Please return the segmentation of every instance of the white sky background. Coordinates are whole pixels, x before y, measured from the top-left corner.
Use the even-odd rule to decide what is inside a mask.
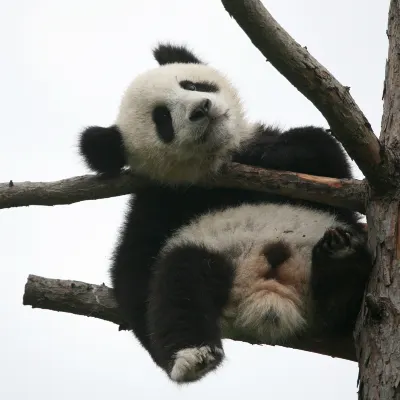
[[[76,152],[77,134],[86,125],[95,124],[107,126],[113,122],[121,95],[130,80],[140,72],[157,64],[152,60],[151,47],[159,41],[168,40],[188,44],[209,62],[227,73],[242,93],[250,117],[286,127],[304,124],[327,124],[318,111],[269,64],[225,11],[219,1],[167,0],[78,0],[16,0],[1,2],[0,27],[0,78],[2,119],[0,157],[0,181],[49,181],[87,173]],[[0,292],[0,398],[10,400],[27,398],[44,400],[129,398],[154,399],[215,398],[226,394],[231,400],[263,395],[267,399],[357,399],[357,365],[353,363],[298,351],[225,341],[228,362],[218,372],[189,387],[178,388],[155,366],[130,333],[117,331],[117,326],[103,321],[22,306],[22,296],[28,274],[109,284],[108,271],[109,259],[123,215],[127,197],[85,202],[67,206],[22,208],[1,210],[0,263],[2,280]],[[339,0],[327,2],[316,0],[264,0],[265,5],[279,22],[344,84],[351,87],[351,92],[377,133],[380,129],[384,69],[387,52],[386,26],[389,1]]]

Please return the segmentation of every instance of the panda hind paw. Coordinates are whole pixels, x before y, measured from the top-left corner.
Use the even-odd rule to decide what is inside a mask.
[[[223,349],[215,346],[200,346],[202,347],[197,347],[181,349],[175,354],[172,367],[169,373],[170,379],[178,383],[184,383],[196,381],[200,379],[208,373],[218,367],[224,359],[224,353]]]

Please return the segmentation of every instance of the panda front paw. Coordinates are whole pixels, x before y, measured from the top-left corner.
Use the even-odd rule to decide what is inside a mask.
[[[172,380],[179,383],[184,383],[198,380],[208,373],[216,368],[223,361],[224,355],[223,349],[215,346],[204,346],[200,347],[188,348],[180,350],[175,354],[173,364],[169,375]]]
[[[352,254],[356,251],[356,247],[361,240],[354,233],[349,230],[339,227],[331,228],[326,230],[323,236],[317,244],[316,247],[316,251],[324,254],[330,257],[335,258],[341,258],[346,257]]]

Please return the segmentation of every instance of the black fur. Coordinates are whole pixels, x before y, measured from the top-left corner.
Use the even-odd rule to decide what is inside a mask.
[[[337,334],[350,333],[354,328],[354,323],[358,315],[365,288],[372,268],[371,256],[367,249],[367,232],[360,226],[355,226],[349,231],[338,228],[328,230],[313,250],[313,257],[311,291],[316,305],[315,316],[322,331]],[[340,258],[339,251],[352,250],[354,251]],[[354,235],[363,237],[363,242],[357,242],[353,240]]]
[[[201,81],[192,82],[192,81],[185,80],[180,82],[179,81],[180,88],[181,87],[186,90],[190,90],[194,91],[205,92],[215,93],[219,91],[219,90],[218,86],[214,83],[213,82]]]
[[[157,62],[161,65],[177,63],[184,63],[205,64],[189,50],[183,46],[178,46],[170,44],[159,44],[153,51],[153,55]]]
[[[278,129],[264,128],[265,130],[261,130],[258,139],[249,141],[248,145],[245,151],[238,155],[235,160],[241,163],[266,167],[261,163],[267,163],[269,168],[274,169],[291,171],[315,175],[339,178],[348,178],[352,175],[349,163],[345,160],[341,146],[334,137],[319,127],[309,126],[304,126],[290,129],[282,133]],[[269,161],[264,161],[267,156]]]
[[[90,169],[101,174],[112,175],[116,174],[124,167],[126,162],[121,134],[116,126],[104,127],[93,126],[85,129],[80,136],[79,147],[81,155]]]
[[[149,331],[152,332],[151,341],[152,352],[161,366],[169,372],[172,366],[171,361],[177,351],[187,348],[198,347],[205,345],[222,350],[222,344],[219,320],[221,315],[222,309],[228,300],[233,279],[234,268],[224,256],[196,246],[189,245],[176,248],[160,259],[155,266],[155,274],[150,291],[153,295],[149,299],[149,308],[148,315]],[[216,367],[222,358],[216,354]]]

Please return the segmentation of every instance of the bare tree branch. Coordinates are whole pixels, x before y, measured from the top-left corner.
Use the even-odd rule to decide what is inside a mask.
[[[107,179],[94,175],[89,175],[79,176],[51,182],[24,182],[0,183],[0,209],[34,205],[49,206],[71,204],[82,201],[114,197],[128,194],[133,192],[137,189],[145,186],[148,182],[144,178],[131,174],[125,172],[114,178]]]
[[[370,124],[349,93],[349,88],[342,85],[310,54],[306,48],[299,45],[278,23],[271,15],[259,0],[222,0],[223,5],[227,11],[236,21],[254,44],[274,67],[296,87],[305,97],[309,99],[324,116],[328,122],[336,138],[342,143],[349,154],[356,162],[370,184],[376,187],[384,187],[392,183],[390,175],[392,166],[391,157],[383,151],[377,138],[374,134]]]
[[[23,298],[23,304],[38,308],[69,313],[97,318],[118,324],[120,330],[130,329],[128,325],[120,315],[112,294],[112,290],[103,284],[97,285],[76,281],[69,280],[51,279],[33,275],[29,275],[25,288],[25,292]],[[352,337],[347,335],[346,337],[326,338],[309,338],[286,344],[285,347],[293,348],[350,360],[355,361],[355,352]],[[243,341],[252,344],[263,344],[242,336],[239,336],[230,338],[233,340]]]
[[[112,294],[112,290],[103,284],[99,285],[90,284],[78,281],[69,280],[51,279],[33,275],[29,275],[25,288],[23,299],[23,305],[30,305],[34,308],[38,308],[69,313],[102,319],[108,321],[115,323],[121,326],[128,326],[120,315],[115,301]]]
[[[366,186],[364,181],[354,180],[342,180],[296,173],[268,170],[232,163],[217,177],[211,181],[203,182],[203,186],[240,188],[281,194],[286,196],[319,202],[348,208],[361,212],[365,211]],[[63,204],[70,204],[82,201],[119,196],[135,192],[139,188],[150,185],[149,181],[128,171],[115,178],[107,179],[92,175],[81,176],[53,182],[17,182],[12,184],[6,183],[0,184],[0,209],[33,205],[51,206]]]

